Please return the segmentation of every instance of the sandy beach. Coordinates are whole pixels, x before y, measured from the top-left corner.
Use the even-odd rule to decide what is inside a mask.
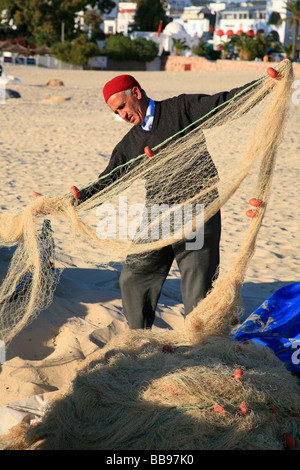
[[[9,98],[0,107],[0,126],[1,172],[0,177],[1,211],[20,211],[33,201],[32,191],[51,196],[67,193],[72,185],[82,186],[95,179],[107,164],[113,148],[129,129],[127,124],[116,120],[103,100],[102,91],[104,83],[118,73],[113,72],[54,70],[36,67],[8,66],[4,66],[4,73],[18,78],[22,84],[8,84],[7,88],[18,91],[22,97],[18,99]],[[120,291],[118,281],[121,266],[117,263],[106,266],[97,261],[95,252],[77,252],[70,242],[70,252],[61,254],[66,266],[56,290],[52,304],[44,311],[13,340],[6,351],[6,362],[1,366],[0,381],[0,434],[27,416],[26,406],[31,407],[30,413],[37,415],[47,401],[66,388],[74,377],[81,363],[116,334],[128,328],[123,316]],[[300,265],[299,235],[300,213],[299,177],[300,131],[300,104],[291,102],[283,140],[279,147],[270,200],[257,243],[255,254],[248,268],[241,294],[245,318],[280,287],[299,281]],[[178,72],[139,72],[133,73],[151,97],[158,100],[184,93],[212,93],[233,88],[261,77],[261,71],[237,71]],[[155,328],[181,329],[185,325],[180,290],[180,276],[175,263],[164,286],[159,303]],[[223,228],[221,251],[221,263],[225,270],[236,251],[235,239],[241,229],[233,201],[229,201],[222,209]],[[0,259],[0,277],[4,278],[11,255],[10,251],[2,249]],[[62,224],[53,231],[66,241],[70,236]],[[46,87],[48,80],[55,78],[62,80],[64,87]],[[224,148],[223,155],[225,160],[230,158],[230,151]]]

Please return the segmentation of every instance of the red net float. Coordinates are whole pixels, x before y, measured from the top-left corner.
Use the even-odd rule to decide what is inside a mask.
[[[268,75],[272,78],[276,78],[278,75],[278,70],[277,72],[274,68],[270,67],[267,70]]]
[[[234,378],[237,380],[241,380],[243,375],[243,371],[241,369],[237,369],[234,373]]]
[[[72,186],[71,188],[71,192],[74,197],[76,198],[80,198],[80,192],[76,186]]]
[[[249,200],[249,204],[254,207],[258,207],[262,206],[262,201],[260,199],[252,198]]]
[[[221,413],[225,412],[225,410],[221,405],[217,404],[215,404],[212,409],[212,411],[219,413]]]
[[[247,404],[243,401],[242,403],[241,401],[240,408],[241,414],[245,416],[246,415],[248,414],[248,409]]]
[[[152,158],[154,156],[154,152],[152,150],[149,146],[146,146],[144,150],[146,155],[148,156],[146,157]]]
[[[258,215],[258,211],[256,210],[248,209],[250,210],[246,211],[246,216],[250,218],[253,218],[257,216]]]
[[[282,436],[282,440],[284,443],[286,449],[290,450],[294,449],[295,445],[295,441],[293,437],[290,433],[284,433]]]

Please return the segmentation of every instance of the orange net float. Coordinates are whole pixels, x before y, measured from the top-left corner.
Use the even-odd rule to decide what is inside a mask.
[[[71,188],[71,192],[74,197],[76,198],[80,198],[80,192],[76,186],[72,186]]]
[[[262,206],[262,201],[259,199],[255,198],[252,198],[249,200],[249,204],[254,207],[258,207]]]
[[[215,404],[212,409],[212,411],[217,413],[221,413],[225,412],[225,410],[221,405],[217,404]]]
[[[278,71],[273,68],[274,67],[269,67],[267,70],[268,75],[272,78],[276,78],[278,75]]]
[[[169,386],[168,384],[167,389],[170,393],[171,395],[175,395],[176,394],[174,389],[170,384]]]
[[[243,375],[243,371],[241,369],[237,369],[234,373],[234,378],[237,380],[241,380]]]
[[[148,146],[147,145],[144,149],[145,153],[148,158],[152,158],[155,155],[151,148]]]
[[[165,344],[164,346],[163,344],[162,351],[165,353],[174,353],[174,349],[171,345],[167,344]]]
[[[253,218],[257,216],[258,215],[258,211],[256,210],[250,209],[246,211],[246,216],[250,218]]]
[[[242,403],[241,401],[240,407],[240,411],[243,416],[246,416],[248,413],[248,408],[247,404],[243,401]]]
[[[286,449],[289,450],[290,450],[294,449],[295,445],[295,441],[293,436],[289,433],[284,433],[282,436],[282,440]]]

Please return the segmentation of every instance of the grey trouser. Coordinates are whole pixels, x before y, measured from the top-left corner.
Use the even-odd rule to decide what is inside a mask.
[[[120,284],[123,306],[123,312],[131,329],[151,328],[155,318],[155,312],[163,284],[169,272],[175,258],[181,275],[181,291],[185,314],[190,313],[200,300],[204,298],[211,287],[213,279],[217,276],[219,261],[219,246],[221,231],[221,220],[220,211],[204,225],[204,243],[202,248],[197,250],[186,250],[185,240],[148,254],[137,262],[129,256],[123,266],[120,278]]]

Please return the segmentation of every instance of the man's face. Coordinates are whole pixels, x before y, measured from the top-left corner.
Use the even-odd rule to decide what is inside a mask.
[[[124,91],[113,94],[108,100],[107,103],[114,113],[119,115],[123,120],[131,124],[136,125],[141,125],[145,118],[146,110],[143,101],[141,92],[137,86],[132,89],[132,95],[127,95]]]

